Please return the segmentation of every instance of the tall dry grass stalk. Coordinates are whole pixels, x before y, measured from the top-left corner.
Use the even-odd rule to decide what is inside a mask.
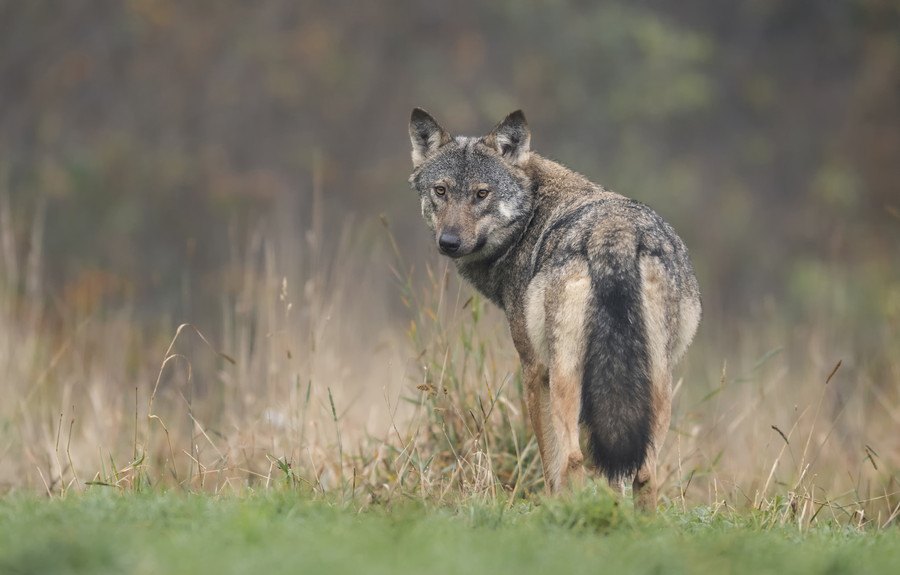
[[[387,227],[345,225],[334,244],[325,245],[323,216],[318,208],[306,233],[272,237],[261,229],[244,244],[235,241],[232,260],[223,275],[221,328],[212,333],[200,324],[172,325],[165,339],[152,333],[127,306],[45,320],[40,302],[40,212],[34,216],[29,252],[19,245],[8,200],[0,193],[3,286],[0,295],[0,368],[3,374],[0,408],[0,491],[37,490],[53,495],[92,489],[140,490],[165,486],[218,492],[287,487],[362,503],[387,502],[402,496],[443,503],[471,499],[509,503],[542,490],[540,462],[523,406],[518,364],[501,315],[457,281],[447,261],[410,264]],[[676,414],[660,461],[664,503],[684,509],[706,504],[713,514],[750,509],[766,523],[793,523],[802,529],[821,522],[883,526],[896,522],[900,504],[897,477],[900,454],[900,359],[889,354],[890,340],[880,350],[858,350],[852,333],[826,329],[826,324],[789,325],[774,311],[750,324],[708,314],[676,385]],[[389,307],[399,300],[405,305],[402,322]],[[878,370],[862,359],[876,357]]]

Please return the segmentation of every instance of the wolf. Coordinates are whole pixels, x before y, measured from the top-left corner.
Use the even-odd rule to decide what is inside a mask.
[[[413,170],[408,182],[419,195],[422,216],[433,233],[439,252],[453,259],[460,275],[506,313],[514,345],[520,357],[527,410],[538,443],[545,483],[551,493],[584,480],[585,462],[579,439],[582,430],[586,431],[586,450],[594,467],[615,484],[632,477],[635,506],[654,511],[657,503],[656,461],[671,419],[672,371],[692,340],[702,315],[699,288],[686,247],[670,225],[646,205],[603,188],[575,172],[530,150],[531,133],[522,110],[511,113],[484,137],[452,137],[428,112],[416,107],[409,122]]]

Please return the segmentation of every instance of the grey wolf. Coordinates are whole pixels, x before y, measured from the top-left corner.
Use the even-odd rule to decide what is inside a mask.
[[[647,206],[594,184],[583,176],[530,150],[531,134],[522,111],[512,112],[484,137],[453,137],[425,110],[414,109],[409,123],[413,168],[409,183],[419,193],[422,217],[433,232],[439,252],[453,259],[461,276],[506,313],[513,342],[521,360],[526,403],[540,453],[545,482],[551,493],[583,481],[585,460],[578,438],[583,427],[587,434],[587,450],[594,465],[613,483],[633,477],[634,502],[638,508],[655,509],[657,499],[656,460],[671,419],[672,371],[692,340],[701,316],[699,288],[686,247],[669,224]]]

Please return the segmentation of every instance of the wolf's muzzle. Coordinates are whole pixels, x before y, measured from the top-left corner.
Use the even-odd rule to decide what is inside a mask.
[[[440,234],[438,241],[439,248],[442,252],[449,255],[458,251],[461,245],[461,240],[458,234],[452,231],[445,231]]]

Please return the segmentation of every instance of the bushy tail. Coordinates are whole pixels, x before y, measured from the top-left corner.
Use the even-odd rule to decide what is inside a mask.
[[[653,413],[652,406],[652,384],[649,374],[649,351],[641,300],[640,270],[634,255],[620,256],[606,251],[591,262],[591,278],[595,301],[595,314],[591,319],[583,374],[581,420],[589,430],[589,448],[594,462],[611,481],[617,481],[636,472],[643,463],[652,440]]]

